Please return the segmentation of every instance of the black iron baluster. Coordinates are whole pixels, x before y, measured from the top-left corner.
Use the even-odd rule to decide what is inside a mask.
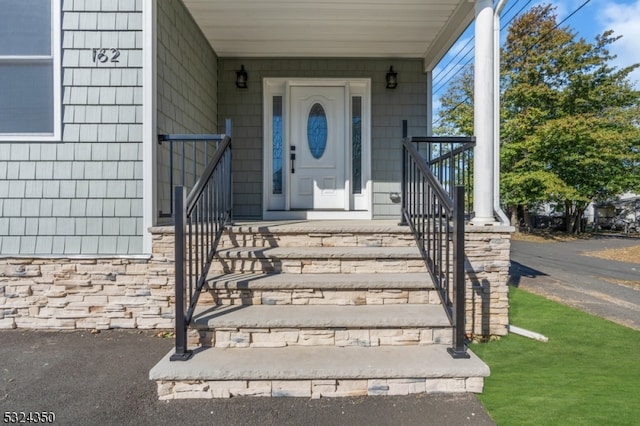
[[[171,357],[172,361],[188,359],[192,354],[187,348],[186,330],[193,318],[199,295],[202,290],[226,221],[231,219],[232,206],[231,185],[231,141],[229,137],[221,136],[222,142],[200,178],[196,179],[194,187],[187,196],[184,186],[176,187],[174,211],[176,219],[175,224],[176,254],[176,287],[175,291],[176,305],[175,311],[176,319],[176,351]],[[206,136],[215,141],[215,135],[168,135],[174,138],[181,136],[189,140],[202,140]]]
[[[464,322],[465,290],[464,267],[464,224],[466,188],[457,184],[468,179],[471,155],[467,153],[473,145],[471,138],[428,138],[407,138],[403,140],[402,170],[402,214],[413,234],[434,282],[453,328],[453,344],[449,351],[455,358],[468,358],[464,341],[465,326]],[[431,158],[431,145],[427,145],[428,151],[427,159],[423,158],[419,148],[419,142],[441,143],[437,158]]]

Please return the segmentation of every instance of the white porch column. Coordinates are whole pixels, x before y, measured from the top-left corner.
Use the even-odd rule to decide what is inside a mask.
[[[475,51],[474,74],[474,131],[476,138],[476,144],[474,156],[474,206],[475,216],[472,220],[473,225],[484,225],[496,223],[493,210],[494,196],[494,151],[493,147],[494,125],[494,103],[493,20],[493,0],[475,0]]]

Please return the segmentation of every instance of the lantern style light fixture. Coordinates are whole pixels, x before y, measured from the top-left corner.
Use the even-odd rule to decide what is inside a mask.
[[[392,65],[386,75],[386,88],[389,89],[394,89],[396,88],[398,83],[397,78],[397,72],[394,72],[393,67]]]
[[[236,87],[246,89],[248,86],[248,75],[246,71],[245,70],[244,65],[241,65],[241,69],[237,71],[236,72]]]

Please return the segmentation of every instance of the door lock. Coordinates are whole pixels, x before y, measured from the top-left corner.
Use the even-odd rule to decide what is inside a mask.
[[[291,148],[290,158],[291,164],[291,173],[294,174],[295,172],[295,163],[296,155],[294,151],[296,150],[296,147],[292,145]]]

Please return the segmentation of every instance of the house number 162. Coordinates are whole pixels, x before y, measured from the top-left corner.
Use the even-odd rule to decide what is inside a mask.
[[[96,65],[109,62],[114,63],[119,63],[118,57],[121,55],[119,49],[109,48],[92,48],[93,61]]]

